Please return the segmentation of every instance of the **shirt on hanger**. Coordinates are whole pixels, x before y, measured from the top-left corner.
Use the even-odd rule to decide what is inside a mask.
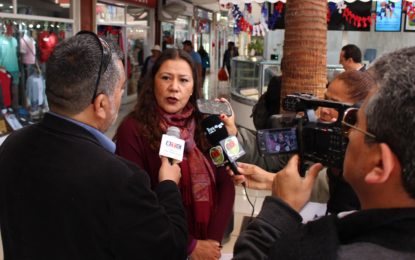
[[[6,107],[10,107],[11,105],[11,88],[12,76],[6,71],[2,69],[0,69],[0,83],[2,94],[2,102],[5,108]]]
[[[17,41],[14,37],[10,36],[0,35],[0,66],[1,66],[5,67],[7,71],[12,72],[17,72],[19,71],[17,54],[17,45],[18,47]]]
[[[40,75],[36,73],[35,73],[28,77],[26,84],[26,93],[29,105],[33,108],[36,108],[44,104],[45,98],[46,100],[45,93],[45,85],[44,78]]]
[[[35,64],[35,62],[36,48],[34,39],[24,34],[24,35],[20,40],[20,52],[22,55],[22,63],[25,64]]]
[[[52,32],[52,33],[47,32],[49,31],[43,31],[38,34],[38,43],[40,51],[40,62],[44,63],[46,62],[53,51],[55,47],[58,42],[58,38],[56,34]]]

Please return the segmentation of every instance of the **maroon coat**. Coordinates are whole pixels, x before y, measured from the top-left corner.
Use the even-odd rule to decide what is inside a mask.
[[[158,182],[158,175],[161,162],[157,151],[152,150],[147,140],[141,133],[139,124],[135,119],[128,117],[122,122],[117,131],[116,150],[116,154],[120,155],[129,160],[136,163],[144,169],[150,176],[152,188],[154,188]],[[212,167],[215,171],[216,176],[216,194],[214,204],[214,209],[210,221],[207,239],[212,239],[221,242],[226,228],[232,213],[233,205],[235,197],[235,190],[233,182],[223,168],[216,168],[212,162]],[[200,239],[194,229],[194,216],[192,208],[186,208],[188,220],[189,236],[189,247],[194,239]],[[185,154],[183,160],[180,164],[182,173],[189,172],[189,165]],[[208,156],[208,161],[211,162],[211,160]]]

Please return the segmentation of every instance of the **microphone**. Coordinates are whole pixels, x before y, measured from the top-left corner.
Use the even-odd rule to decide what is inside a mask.
[[[160,145],[159,155],[167,157],[171,165],[175,163],[178,163],[182,161],[183,157],[184,148],[185,142],[184,140],[180,139],[180,129],[174,126],[169,126],[166,132],[167,133],[162,135],[162,139]]]
[[[246,153],[239,144],[238,139],[234,136],[229,136],[229,135],[223,122],[216,115],[212,115],[202,120],[202,126],[204,130],[209,143],[213,146],[210,150],[210,155],[213,162],[216,166],[225,165],[223,164],[229,165],[234,174],[240,174],[237,169],[237,165],[236,160]]]

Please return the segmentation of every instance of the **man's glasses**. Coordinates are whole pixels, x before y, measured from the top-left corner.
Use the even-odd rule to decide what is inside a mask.
[[[357,118],[358,108],[352,108],[354,107],[347,109],[344,114],[342,122],[343,128],[343,132],[345,135],[346,137],[349,133],[351,128],[360,132],[373,139],[377,139],[375,135],[364,130],[356,126],[355,126],[357,122]]]
[[[76,34],[76,35],[87,34],[93,36],[93,37],[98,43],[100,47],[101,53],[101,59],[100,66],[96,82],[95,87],[92,98],[91,103],[93,103],[96,97],[98,91],[98,87],[100,82],[101,75],[104,74],[111,60],[112,55],[110,46],[109,45],[106,41],[98,36],[94,33],[89,31],[81,31]]]

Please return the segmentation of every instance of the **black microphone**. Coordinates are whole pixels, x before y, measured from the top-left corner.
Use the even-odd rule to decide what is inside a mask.
[[[202,126],[204,130],[206,136],[210,144],[217,147],[220,146],[221,149],[215,149],[218,157],[223,157],[227,162],[234,174],[240,174],[237,169],[237,165],[236,160],[245,153],[243,149],[240,146],[235,136],[229,136],[229,135],[223,122],[216,115],[212,115],[202,120]],[[215,157],[214,159],[211,154],[212,159],[215,163]],[[223,152],[224,150],[223,154],[218,154]]]
[[[162,139],[160,146],[160,149],[159,154],[168,158],[168,160],[171,165],[174,163],[178,163],[182,160],[183,156],[184,148],[184,140],[180,139],[180,129],[174,126],[171,126],[167,128],[166,134],[163,134]]]

